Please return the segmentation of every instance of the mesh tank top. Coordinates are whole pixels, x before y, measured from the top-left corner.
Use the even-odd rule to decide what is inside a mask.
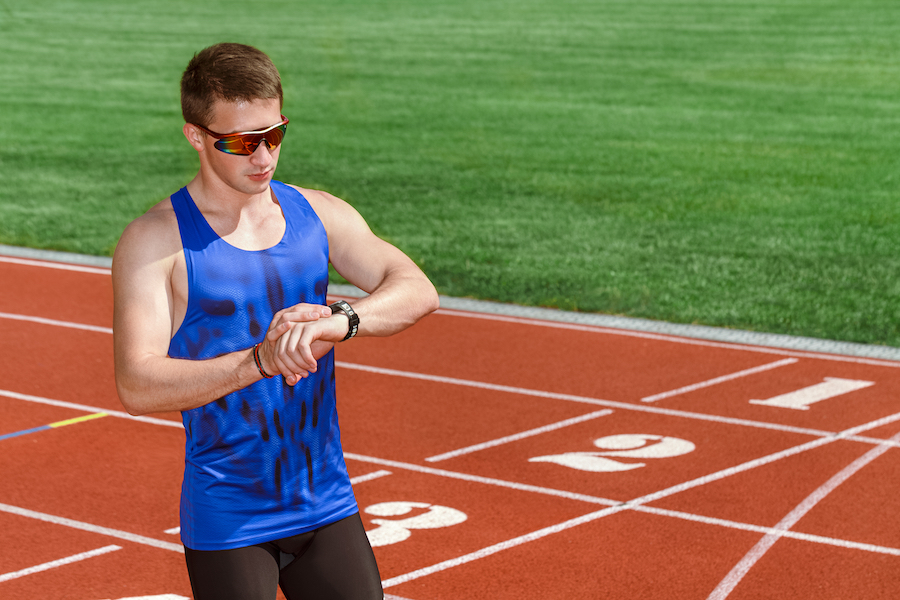
[[[358,510],[344,462],[335,403],[334,351],[318,360],[318,371],[291,388],[280,376],[255,383],[208,404],[182,413],[186,435],[185,468],[180,507],[182,543],[195,550],[217,550],[235,548],[295,535],[350,516]],[[285,234],[279,244],[262,251],[244,251],[225,242],[211,228],[184,187],[171,198],[179,226],[187,267],[189,297],[185,320],[171,340],[168,353],[172,358],[203,359],[250,348],[263,339],[275,311],[302,302],[325,304],[328,278],[328,246],[325,228],[304,197],[294,189],[274,180],[270,185],[286,220]]]

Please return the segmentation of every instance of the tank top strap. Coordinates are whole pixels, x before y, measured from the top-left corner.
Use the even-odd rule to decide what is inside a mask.
[[[321,232],[326,255],[328,251],[327,237],[322,223],[304,195],[295,188],[276,180],[272,180],[270,186],[282,209],[286,223],[285,241],[288,245],[293,238],[308,236],[315,231]]]
[[[185,187],[171,196],[171,201],[177,220],[184,249],[198,251],[203,249],[216,240],[220,239],[199,210]]]

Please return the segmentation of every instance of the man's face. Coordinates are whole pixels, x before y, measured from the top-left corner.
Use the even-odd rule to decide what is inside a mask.
[[[265,142],[261,143],[251,155],[235,155],[222,152],[214,147],[216,139],[202,134],[203,141],[201,153],[201,161],[206,163],[214,176],[233,189],[244,194],[257,194],[267,191],[276,167],[281,146],[270,150]],[[218,101],[214,104],[213,119],[206,128],[220,134],[235,133],[262,130],[282,121],[279,99],[259,99],[249,102],[236,102]]]

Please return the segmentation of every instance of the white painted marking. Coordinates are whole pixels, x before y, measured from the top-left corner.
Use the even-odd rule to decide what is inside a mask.
[[[870,450],[838,473],[807,497],[775,526],[773,532],[768,533],[754,546],[719,584],[707,600],[723,600],[727,597],[750,570],[787,530],[791,529],[795,524],[831,492],[860,470],[885,453],[891,446],[881,445]],[[900,433],[891,439],[900,441]]]
[[[121,546],[111,545],[91,551],[78,554],[65,558],[45,563],[18,571],[0,575],[0,582],[8,581],[29,575],[53,569],[59,567],[88,559],[115,551],[120,550]]]
[[[163,531],[165,532],[164,533],[171,535],[179,535],[180,533],[180,526]]]
[[[537,428],[531,430],[460,449],[424,459],[428,462],[436,462],[497,446],[559,429],[614,413],[611,409],[606,409]]]
[[[140,544],[182,553],[184,552],[183,546],[131,533],[79,521],[0,503],[0,511],[76,529],[108,536]]]
[[[112,334],[113,330],[110,328],[50,319],[39,317],[0,312],[0,318],[37,323],[39,324],[63,327],[102,333]]]
[[[645,467],[646,463],[632,463],[615,460],[606,457],[627,458],[651,458],[655,459],[675,457],[692,452],[696,447],[692,442],[672,437],[644,434],[618,434],[594,440],[594,446],[606,450],[599,452],[570,452],[562,454],[534,457],[528,462],[548,462],[578,470],[590,472],[620,472]]]
[[[367,507],[364,512],[380,517],[397,516],[408,514],[415,509],[427,509],[427,512],[403,519],[396,520],[390,519],[371,519],[372,523],[379,526],[366,532],[370,543],[374,548],[401,542],[411,537],[413,529],[433,529],[449,527],[465,522],[468,518],[466,514],[461,511],[448,507],[419,502],[404,502],[384,502]]]
[[[48,268],[97,274],[106,275],[111,275],[111,269],[76,265],[63,263],[50,262],[46,262],[34,260],[9,257],[5,256],[0,256],[0,262],[3,262]]]
[[[797,358],[789,358],[775,362],[751,368],[727,375],[722,376],[702,382],[686,386],[673,390],[645,397],[641,399],[642,402],[649,403],[701,389],[729,381],[799,362]]]
[[[351,484],[355,485],[393,474],[389,471],[385,470],[379,470],[350,479]]]
[[[749,400],[753,404],[798,410],[809,410],[809,405],[872,386],[875,382],[827,377],[821,383],[788,393],[780,395],[764,400]]]

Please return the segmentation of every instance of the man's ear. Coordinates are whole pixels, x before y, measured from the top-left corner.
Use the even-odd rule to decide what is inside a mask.
[[[184,135],[197,152],[202,152],[205,146],[207,136],[196,126],[190,123],[185,123],[183,130]]]

